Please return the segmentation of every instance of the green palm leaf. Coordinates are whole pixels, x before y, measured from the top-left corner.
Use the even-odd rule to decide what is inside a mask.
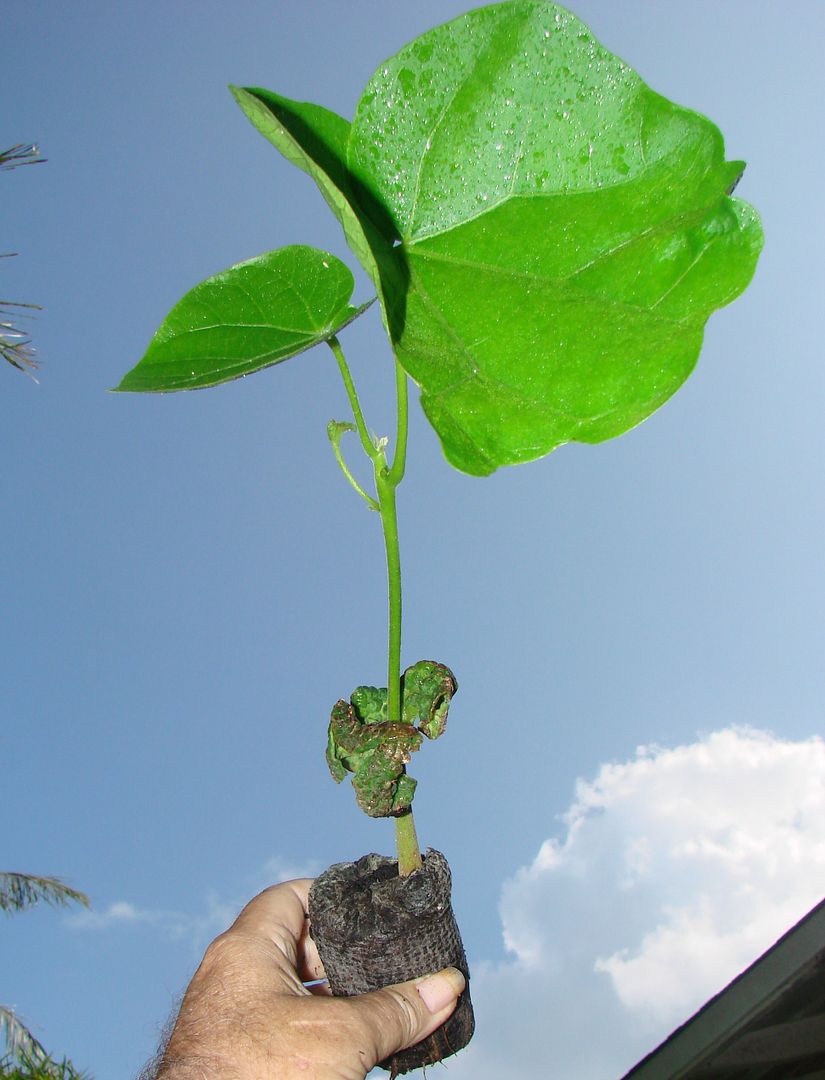
[[[28,1028],[12,1009],[5,1006],[0,1005],[0,1042],[4,1042],[10,1060],[18,1060],[22,1057],[28,1058],[33,1061],[45,1059],[47,1055],[45,1050]],[[4,1071],[0,1076],[5,1076]]]
[[[77,903],[87,907],[91,903],[86,895],[69,887],[58,878],[11,872],[0,872],[0,910],[7,912],[21,911],[31,907],[42,901],[56,907]]]
[[[12,320],[12,309],[28,309],[39,310],[39,306],[11,301],[0,300],[0,357],[19,370],[26,371],[37,367],[30,339]],[[29,144],[17,144],[0,152],[0,171],[8,171],[24,165],[41,163],[46,160],[41,158],[36,146]]]
[[[14,1012],[8,1007],[0,1006],[0,1045],[5,1041],[6,1054],[0,1060],[0,1080],[88,1080],[88,1074],[79,1072],[68,1058],[58,1062],[50,1057],[42,1045]]]
[[[31,144],[17,144],[0,152],[0,170],[10,170],[23,165],[41,163],[46,160],[39,156],[38,148]]]

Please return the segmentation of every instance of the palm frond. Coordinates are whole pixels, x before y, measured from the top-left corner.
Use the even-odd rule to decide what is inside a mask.
[[[23,165],[41,163],[47,160],[39,156],[39,150],[35,144],[17,144],[0,152],[0,170],[10,170]]]
[[[16,1059],[10,1055],[0,1060],[0,1080],[89,1080],[88,1074],[78,1071],[69,1059],[65,1058],[59,1062],[47,1056],[37,1059],[24,1054]]]
[[[7,912],[21,911],[33,906],[41,901],[56,907],[77,903],[89,908],[90,902],[86,895],[68,886],[56,877],[47,877],[11,872],[0,872],[0,910]]]
[[[18,303],[0,300],[0,357],[18,370],[28,374],[33,378],[32,371],[38,367],[35,357],[35,351],[27,334],[11,321],[12,313],[9,309],[18,309],[23,308],[38,309],[37,305]],[[41,163],[47,160],[39,156],[38,148],[34,145],[20,143],[0,151],[0,171],[7,171],[25,165]]]
[[[0,1005],[0,1042],[4,1043],[7,1051],[7,1060],[19,1060],[26,1057],[33,1062],[47,1058],[46,1051],[22,1020],[8,1007]]]
[[[5,1053],[0,1059],[0,1080],[90,1080],[87,1074],[79,1072],[68,1058],[58,1062],[54,1060],[13,1010],[0,1005],[0,1044],[5,1043]]]
[[[10,321],[0,321],[0,356],[18,370],[31,374],[32,369],[37,369],[38,364],[35,358],[35,350],[29,337]],[[9,302],[0,301],[0,316],[8,314],[2,305],[33,308],[37,305],[13,305]]]
[[[17,369],[31,375],[31,369],[37,369],[38,364],[35,358],[35,350],[27,333],[10,320],[31,318],[30,312],[42,310],[40,305],[0,299],[0,356]],[[16,253],[0,253],[0,258],[14,258]]]

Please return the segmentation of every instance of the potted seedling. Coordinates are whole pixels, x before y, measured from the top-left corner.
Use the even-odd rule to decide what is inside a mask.
[[[710,120],[670,102],[646,86],[632,69],[604,49],[574,15],[547,0],[513,0],[473,11],[424,34],[379,67],[368,83],[351,122],[318,105],[296,102],[264,89],[231,89],[246,116],[279,151],[314,180],[376,292],[395,374],[397,424],[393,440],[372,436],[338,335],[372,303],[352,304],[354,276],[337,257],[309,247],[289,246],[236,265],[196,286],[170,311],[140,362],[119,384],[120,391],[161,392],[206,388],[261,370],[324,342],[335,356],[353,416],[328,424],[332,450],[344,476],[384,528],[389,590],[387,687],[360,686],[332,707],[326,758],[335,781],[350,774],[359,806],[369,815],[395,818],[397,857],[372,856],[330,868],[316,882],[310,900],[311,928],[335,993],[353,994],[452,965],[468,970],[451,909],[448,863],[436,850],[420,855],[411,808],[415,784],[406,767],[422,742],[442,735],[457,681],[446,665],[429,660],[401,669],[401,579],[395,493],[405,474],[410,380],[452,466],[475,477],[543,456],[570,440],[598,444],[639,424],[674,393],[695,366],[709,314],[741,294],[752,276],[763,239],[758,217],[748,204],[731,196],[745,165],[725,160],[722,136]],[[438,1060],[465,1046],[473,1031],[472,1010],[467,992],[452,1019],[428,1040],[384,1063],[395,1075]],[[373,469],[374,490],[366,491],[343,457],[344,436],[353,434]]]

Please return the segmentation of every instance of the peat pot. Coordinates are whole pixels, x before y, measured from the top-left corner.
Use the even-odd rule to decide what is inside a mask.
[[[439,1061],[465,1047],[473,1035],[474,1023],[466,958],[451,906],[451,876],[447,861],[441,852],[428,849],[421,868],[405,878],[398,877],[396,860],[371,853],[352,863],[335,864],[319,876],[312,885],[309,896],[310,933],[317,946],[333,995],[351,996],[436,972],[449,965],[460,969],[469,983],[449,1020],[426,1039],[380,1063],[393,1077]]]

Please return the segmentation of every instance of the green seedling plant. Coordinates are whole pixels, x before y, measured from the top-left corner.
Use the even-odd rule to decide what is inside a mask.
[[[394,816],[401,876],[422,865],[410,807],[416,783],[405,770],[413,751],[443,732],[456,679],[445,666],[426,660],[401,672],[401,581],[396,496],[405,471],[410,380],[452,466],[474,476],[542,457],[566,442],[598,443],[628,431],[653,413],[680,387],[696,364],[708,316],[743,292],[753,275],[763,236],[754,208],[732,195],[745,163],[725,160],[722,135],[709,120],[658,95],[627,65],[603,48],[574,14],[546,0],[513,0],[472,11],[424,34],[379,67],[367,85],[351,122],[327,109],[257,88],[230,88],[240,107],[259,132],[316,184],[375,290],[395,372],[396,422],[394,441],[371,436],[338,335],[373,302],[353,306],[354,275],[331,253],[295,245],[240,263],[194,287],[169,313],[142,359],[116,388],[121,391],[164,392],[207,388],[270,367],[324,342],[336,360],[352,413],[351,420],[329,422],[328,435],[341,472],[370,510],[379,514],[385,542],[389,596],[387,687],[360,687],[332,708],[326,760],[336,781],[351,773],[358,803],[371,816]],[[356,481],[342,450],[345,435],[354,435],[373,469],[372,493]]]

